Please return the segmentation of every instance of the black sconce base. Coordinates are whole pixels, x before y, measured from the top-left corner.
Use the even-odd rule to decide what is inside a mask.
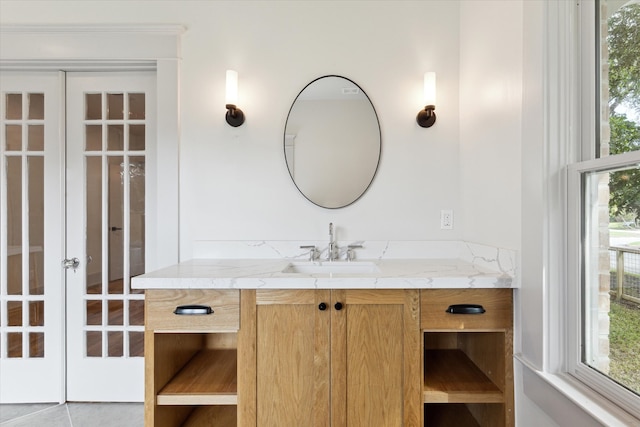
[[[419,126],[425,128],[431,127],[436,121],[435,106],[429,105],[422,110],[417,114],[416,120]]]
[[[238,108],[232,104],[226,104],[227,111],[225,117],[226,121],[230,126],[237,127],[241,126],[245,120],[244,113]]]

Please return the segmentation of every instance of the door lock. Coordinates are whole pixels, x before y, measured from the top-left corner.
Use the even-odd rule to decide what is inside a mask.
[[[76,271],[80,264],[80,263],[79,259],[74,257],[75,258],[68,259],[64,259],[62,262],[62,267],[65,269],[73,269],[74,273]]]

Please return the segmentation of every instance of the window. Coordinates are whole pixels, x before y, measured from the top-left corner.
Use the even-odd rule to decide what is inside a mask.
[[[582,147],[593,147],[584,151],[581,161],[569,167],[569,197],[577,202],[569,212],[570,218],[577,218],[574,240],[579,241],[575,261],[577,271],[575,288],[569,294],[569,300],[575,299],[576,323],[573,328],[576,348],[570,349],[568,365],[571,373],[638,418],[640,414],[640,289],[640,1],[596,0],[592,35],[596,37],[595,66],[582,71],[595,74],[596,87],[586,91],[595,98],[596,111],[586,111],[596,117],[584,121]],[[583,99],[582,108],[595,104]],[[584,81],[594,81],[588,77]]]

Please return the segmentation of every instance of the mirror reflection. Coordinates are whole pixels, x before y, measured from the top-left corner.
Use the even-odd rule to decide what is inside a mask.
[[[286,163],[290,174],[296,186],[305,197],[316,205],[326,208],[340,208],[352,204],[364,194],[374,178],[379,163],[381,148],[381,137],[379,124],[376,112],[369,98],[357,84],[346,78],[338,76],[324,76],[313,81],[305,87],[295,99],[288,116],[285,127],[284,146]]]

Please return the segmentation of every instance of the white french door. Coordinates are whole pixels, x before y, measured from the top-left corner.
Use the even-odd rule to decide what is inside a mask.
[[[130,288],[130,278],[145,271],[147,223],[144,218],[155,183],[145,178],[155,158],[156,122],[155,72],[114,73],[4,72],[0,74],[0,308],[0,403],[51,401],[142,401],[144,384],[143,362],[144,294]]]
[[[63,182],[61,178],[63,163],[61,140],[63,77],[60,73],[25,73],[1,72],[0,77],[0,357],[0,403],[59,401],[64,393],[64,333],[63,274],[60,264],[63,254]]]
[[[144,342],[144,294],[131,288],[131,277],[144,272],[145,252],[146,161],[155,140],[155,74],[151,72],[117,73],[69,73],[67,77],[67,217],[67,258],[78,258],[78,268],[67,270],[67,399],[74,401],[142,401],[144,394],[143,346]]]

